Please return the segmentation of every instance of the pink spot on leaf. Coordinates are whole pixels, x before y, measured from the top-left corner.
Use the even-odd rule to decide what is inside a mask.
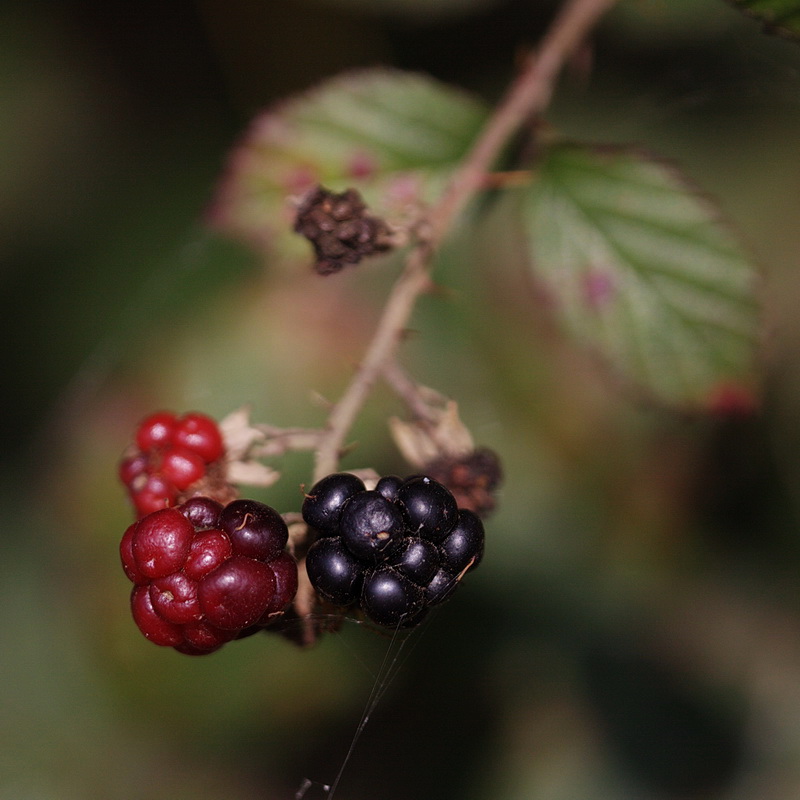
[[[378,162],[371,154],[362,150],[353,153],[350,157],[346,165],[346,174],[351,178],[359,180],[365,180],[375,175],[378,170]]]
[[[608,305],[614,297],[616,293],[616,289],[613,278],[608,272],[602,271],[592,267],[588,272],[583,275],[582,286],[585,300],[588,306],[593,309],[598,310]]]
[[[282,183],[287,192],[294,194],[303,194],[318,183],[318,177],[317,172],[311,165],[300,165],[289,171],[283,178]]]
[[[423,187],[419,176],[411,173],[397,173],[389,182],[385,192],[385,202],[388,207],[393,208],[403,208],[410,205],[416,205],[420,201]]]
[[[709,393],[707,403],[709,411],[717,415],[729,418],[746,418],[754,414],[758,409],[758,400],[752,389],[732,381],[722,381],[714,386]]]

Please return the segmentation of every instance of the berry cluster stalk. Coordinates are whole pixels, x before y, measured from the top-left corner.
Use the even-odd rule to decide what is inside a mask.
[[[393,359],[418,297],[432,286],[429,273],[432,259],[457,217],[473,196],[484,186],[488,173],[511,136],[527,121],[544,111],[550,101],[556,80],[563,66],[581,44],[605,11],[612,7],[616,0],[569,0],[561,9],[535,52],[529,56],[521,71],[492,115],[471,150],[456,170],[440,198],[427,215],[425,234],[409,253],[404,269],[391,291],[371,342],[349,385],[331,410],[316,452],[314,482],[337,470],[340,456],[347,436],[370,392],[386,365]]]

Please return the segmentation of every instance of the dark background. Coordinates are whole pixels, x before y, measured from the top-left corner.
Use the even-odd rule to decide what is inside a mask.
[[[0,660],[0,796],[12,798],[293,798],[305,779],[331,783],[343,761],[388,648],[393,673],[342,777],[339,798],[490,798],[494,800],[784,798],[800,795],[800,599],[798,595],[798,322],[800,51],[795,43],[770,37],[723,2],[623,2],[600,27],[596,41],[566,73],[548,120],[569,138],[643,145],[679,162],[690,178],[715,198],[765,273],[764,409],[752,418],[689,420],[638,406],[615,393],[561,342],[543,337],[530,317],[522,278],[491,278],[499,247],[490,238],[448,252],[438,276],[454,296],[420,303],[407,353],[415,375],[456,399],[477,439],[502,453],[507,473],[482,569],[404,647],[353,625],[305,652],[276,637],[255,637],[203,660],[149,646],[132,626],[116,546],[130,515],[115,476],[116,462],[138,419],[154,408],[199,408],[218,416],[251,402],[256,419],[282,425],[319,425],[324,415],[311,392],[336,398],[365,345],[392,275],[349,273],[323,290],[309,273],[278,274],[251,252],[208,232],[202,220],[228,153],[254,113],[347,68],[387,64],[430,73],[494,102],[551,17],[555,4],[528,2],[357,2],[6,2],[0,4],[0,253],[4,324],[0,576],[3,642]],[[383,422],[398,405],[379,391],[354,431],[360,447],[345,466],[402,471]],[[283,482],[262,497],[282,511],[297,510],[298,487],[311,474],[309,457],[287,457]],[[314,784],[307,800],[325,796]]]

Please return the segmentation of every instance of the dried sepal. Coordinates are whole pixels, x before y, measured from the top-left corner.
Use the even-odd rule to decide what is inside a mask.
[[[421,469],[434,460],[444,457],[460,457],[474,450],[474,442],[471,434],[460,418],[458,404],[452,400],[446,400],[444,406],[438,409],[431,408],[432,413],[428,418],[405,421],[393,416],[389,421],[390,431],[396,445],[405,459],[415,468]]]
[[[231,483],[263,488],[271,487],[281,478],[280,472],[255,460],[247,461],[233,461],[228,464],[228,478]]]
[[[250,406],[244,406],[227,415],[219,424],[225,444],[227,457],[225,465],[227,480],[232,484],[264,488],[274,485],[280,478],[280,473],[259,460],[260,454],[258,450],[265,440],[265,435],[259,426],[250,423]]]
[[[253,446],[264,439],[264,433],[250,421],[251,409],[246,405],[230,413],[219,422],[219,427],[225,443],[226,452],[230,461],[240,461],[246,459]]]
[[[359,478],[365,485],[366,489],[370,490],[374,489],[381,476],[372,468],[359,468],[361,469],[346,470]]]

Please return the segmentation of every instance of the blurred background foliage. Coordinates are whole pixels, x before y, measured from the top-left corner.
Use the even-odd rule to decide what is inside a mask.
[[[116,547],[131,515],[115,476],[116,462],[138,419],[153,408],[199,409],[218,416],[251,402],[255,419],[279,425],[317,425],[325,413],[313,397],[337,398],[361,353],[397,267],[391,259],[322,281],[305,267],[277,274],[246,250],[209,234],[202,221],[228,152],[257,110],[347,68],[383,64],[426,72],[496,101],[520,53],[536,43],[557,4],[527,0],[340,0],[123,2],[7,0],[0,5],[0,248],[5,344],[0,579],[0,796],[20,800],[96,798],[293,798],[305,781],[331,782],[344,757],[389,641],[353,625],[304,652],[276,637],[254,637],[205,659],[189,659],[146,643],[131,622]],[[436,272],[445,292],[421,300],[404,356],[416,378],[457,399],[477,440],[502,454],[507,474],[482,567],[402,650],[397,671],[355,750],[336,796],[344,798],[489,798],[506,800],[780,798],[800,796],[799,368],[800,51],[717,0],[623,0],[564,78],[548,119],[562,134],[586,141],[640,144],[674,160],[718,202],[764,271],[764,409],[750,417],[688,419],[636,404],[615,392],[587,358],[565,346],[535,315],[516,242],[492,236],[497,220],[449,245]],[[403,472],[384,422],[401,408],[379,389],[352,435],[359,445],[343,466]],[[254,495],[285,511],[296,510],[311,459],[292,455],[279,486]],[[307,800],[325,796],[312,784]]]

